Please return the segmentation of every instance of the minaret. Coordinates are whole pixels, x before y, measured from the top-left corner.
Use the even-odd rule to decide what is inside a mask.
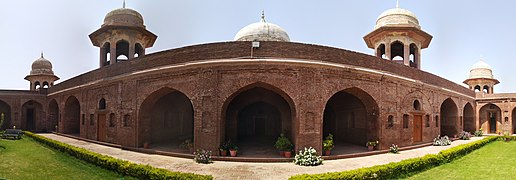
[[[478,93],[482,93],[493,94],[494,92],[494,85],[498,84],[500,82],[496,79],[495,79],[492,73],[492,67],[487,64],[481,60],[480,61],[473,65],[470,71],[469,78],[464,81],[463,83],[467,84],[471,90],[473,90]]]
[[[364,39],[369,48],[375,49],[375,55],[378,57],[389,60],[415,68],[420,69],[421,65],[421,50],[428,47],[432,39],[431,35],[422,30],[418,20],[414,13],[399,7],[397,2],[397,7],[383,12],[378,18],[374,30],[365,36]]]
[[[125,0],[123,6],[124,7],[109,12],[105,17],[102,27],[89,35],[90,39],[94,46],[100,47],[100,57],[99,66],[101,67],[116,63],[121,61],[128,60],[145,55],[145,49],[152,47],[157,38],[156,35],[146,29],[142,15],[136,11],[125,7]]]
[[[44,88],[45,89],[53,86],[55,81],[60,79],[54,74],[54,73],[52,69],[52,65],[50,61],[44,58],[43,53],[41,53],[41,57],[33,62],[32,64],[32,68],[30,72],[31,73],[24,78],[29,81],[30,81],[30,90],[32,91],[36,91],[40,89],[40,88]]]

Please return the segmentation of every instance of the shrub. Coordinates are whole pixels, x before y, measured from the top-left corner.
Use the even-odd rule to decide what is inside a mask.
[[[387,164],[364,168],[339,172],[332,172],[320,174],[314,174],[310,175],[306,174],[292,176],[289,178],[294,180],[313,179],[400,179],[439,165],[442,164],[447,163],[463,156],[485,145],[498,139],[500,137],[492,136],[481,140],[466,144],[461,145],[445,150],[444,150],[437,154],[429,154],[419,158],[408,159],[398,162],[394,162]],[[516,136],[514,136],[515,140]]]
[[[109,170],[115,171],[121,174],[135,177],[141,179],[148,179],[152,180],[157,179],[213,179],[213,177],[209,175],[201,175],[190,173],[174,172],[159,168],[157,168],[147,165],[137,164],[127,161],[118,159],[108,156],[89,151],[85,149],[73,146],[57,141],[34,134],[30,132],[25,132],[26,135],[41,143],[77,158],[96,165]]]
[[[462,140],[469,140],[471,137],[472,136],[471,133],[464,131],[463,131],[459,133],[458,138]]]
[[[399,149],[397,145],[393,144],[390,146],[390,148],[389,152],[397,154],[395,153],[399,153]]]
[[[475,130],[474,135],[477,137],[481,137],[483,135],[483,131],[484,130],[480,129],[476,131]]]
[[[375,146],[379,144],[379,141],[369,140],[371,141],[366,142],[366,147],[369,146]]]
[[[329,134],[325,139],[323,142],[323,150],[332,150],[334,147],[333,135],[331,134]]]
[[[439,137],[441,136],[439,134],[435,139],[434,137],[433,144],[435,146],[444,146],[451,145],[451,141],[448,137],[448,136]]]
[[[322,164],[323,160],[321,157],[322,156],[317,156],[317,153],[315,149],[311,147],[307,148],[305,146],[304,150],[300,150],[298,154],[295,155],[294,162],[296,165],[307,166],[317,166],[321,164]]]
[[[292,144],[290,140],[289,140],[282,132],[275,143],[275,146],[278,150],[283,151],[291,151],[293,145]]]
[[[212,158],[211,157],[212,151],[201,149],[202,150],[197,149],[196,153],[195,151],[194,154],[195,155],[194,160],[195,162],[204,164],[208,164],[212,162]]]

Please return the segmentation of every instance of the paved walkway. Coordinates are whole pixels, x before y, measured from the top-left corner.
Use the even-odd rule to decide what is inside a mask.
[[[412,150],[402,151],[398,154],[394,154],[388,153],[363,157],[324,161],[322,165],[314,167],[308,167],[298,166],[292,163],[254,163],[234,162],[216,161],[211,164],[197,164],[191,159],[180,158],[158,155],[153,155],[123,150],[78,140],[53,134],[38,134],[45,137],[103,154],[117,158],[130,161],[135,163],[146,164],[156,167],[168,169],[172,171],[177,171],[211,175],[216,179],[287,179],[293,175],[306,173],[311,174],[340,171],[354,169],[395,162],[410,158],[421,157],[427,154],[437,154],[439,151],[478,140],[482,139],[482,137],[474,137],[470,140],[461,140],[455,141],[449,146],[430,146]]]

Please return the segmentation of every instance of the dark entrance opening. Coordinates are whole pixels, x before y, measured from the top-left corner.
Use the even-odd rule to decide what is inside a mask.
[[[73,96],[71,96],[66,100],[65,105],[65,107],[63,125],[63,133],[78,136],[80,135],[80,127],[81,123],[80,118],[81,117],[80,112],[80,104],[77,98]],[[85,121],[83,115],[83,122]]]
[[[49,124],[47,128],[48,130],[57,131],[59,131],[55,128],[58,126],[59,120],[59,110],[58,105],[56,100],[52,100],[49,105],[49,113],[48,117],[49,121]]]
[[[42,105],[36,101],[30,100],[22,105],[22,117],[21,128],[25,130],[34,131],[42,131],[40,130],[46,131],[46,127],[41,126],[45,123],[44,122],[40,120],[42,119],[41,115],[42,111]]]
[[[370,140],[378,140],[376,124],[378,120],[374,114],[373,116],[375,107],[377,107],[375,102],[369,94],[357,88],[352,88],[337,93],[330,98],[327,103],[324,111],[323,120],[323,139],[331,133],[334,137],[335,147],[332,151],[332,155],[354,153],[366,151],[365,143]]]
[[[487,104],[482,107],[479,112],[480,124],[482,129],[487,133],[497,133],[497,130],[499,130],[498,125],[501,125],[501,109],[497,106],[493,104]]]
[[[232,99],[228,106],[226,113],[226,128],[225,141],[230,140],[239,146],[238,156],[257,157],[275,157],[279,155],[274,147],[274,143],[282,132],[293,142],[291,126],[292,126],[291,108],[287,102],[283,97],[271,90],[260,87],[255,87],[240,93],[236,97]]]
[[[463,113],[464,118],[463,121],[463,127],[464,131],[465,131],[473,133],[476,129],[474,111],[472,105],[469,103],[467,103],[464,108]]]
[[[458,109],[456,105],[452,99],[448,97],[442,104],[440,109],[441,113],[441,124],[440,122],[441,128],[440,127],[441,132],[441,136],[447,136],[452,137],[457,134],[458,134]]]
[[[512,112],[512,122],[513,134],[516,134],[516,108],[514,108]]]
[[[141,125],[139,146],[147,146],[144,144],[149,144],[149,148],[163,151],[183,153],[192,153],[194,140],[194,115],[192,103],[186,95],[179,91],[168,88],[163,88],[151,94],[142,104],[140,112],[141,116],[140,121]]]
[[[27,118],[26,116],[27,124],[27,130],[34,130],[35,128],[34,112],[34,109],[30,108],[32,109],[27,109]]]

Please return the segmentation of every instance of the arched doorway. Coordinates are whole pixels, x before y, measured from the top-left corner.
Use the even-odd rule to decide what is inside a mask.
[[[65,104],[64,117],[62,125],[63,130],[63,133],[78,136],[80,136],[80,132],[81,120],[80,115],[81,111],[80,108],[80,104],[78,100],[75,96],[71,96],[66,100]],[[84,117],[83,115],[82,123],[84,126]]]
[[[494,134],[498,132],[496,131],[502,130],[498,127],[501,127],[501,120],[502,122],[501,114],[501,110],[497,105],[493,104],[486,104],[481,108],[479,112],[480,126],[483,130],[486,133],[490,133]]]
[[[184,148],[179,147],[187,141],[189,145],[193,145],[194,139],[194,119],[193,106],[190,100],[186,95],[179,91],[168,88],[163,88],[153,93],[147,97],[142,104],[140,112],[140,127],[143,132],[140,136],[141,140],[139,146],[144,146],[144,144],[148,143],[152,149],[155,149],[172,152],[188,153],[192,150],[185,146]]]
[[[225,139],[236,143],[239,148],[239,156],[268,157],[275,156],[279,156],[274,147],[274,143],[282,132],[293,142],[292,127],[292,112],[289,103],[280,95],[274,91],[261,87],[254,87],[237,94],[227,105],[225,127]]]
[[[357,88],[351,88],[335,93],[328,101],[325,108],[323,118],[323,139],[330,134],[334,135],[335,147],[332,154],[338,154],[353,153],[367,150],[364,145],[367,141],[374,140],[380,140],[377,134],[377,119],[375,110],[377,109],[377,105],[373,98],[369,94],[362,90]]]
[[[54,98],[49,104],[49,113],[48,117],[49,123],[49,130],[58,131],[56,128],[58,126],[59,120],[59,110],[57,101]]]
[[[515,107],[512,111],[512,130],[513,128],[512,133],[515,134],[516,134],[516,109]]]
[[[467,103],[464,108],[463,111],[463,130],[468,132],[472,133],[477,130],[476,129],[474,111],[472,105],[469,103]]]
[[[447,98],[441,105],[440,111],[441,113],[441,121],[440,125],[441,125],[440,131],[441,136],[445,136],[453,137],[453,136],[458,134],[458,110],[457,106],[454,101],[450,98]]]
[[[0,101],[0,128],[1,130],[5,129],[12,128],[11,125],[11,107],[5,102],[1,100]]]
[[[38,123],[41,124],[42,116],[42,105],[36,101],[30,100],[22,105],[22,114],[21,129],[32,131],[38,130]]]

